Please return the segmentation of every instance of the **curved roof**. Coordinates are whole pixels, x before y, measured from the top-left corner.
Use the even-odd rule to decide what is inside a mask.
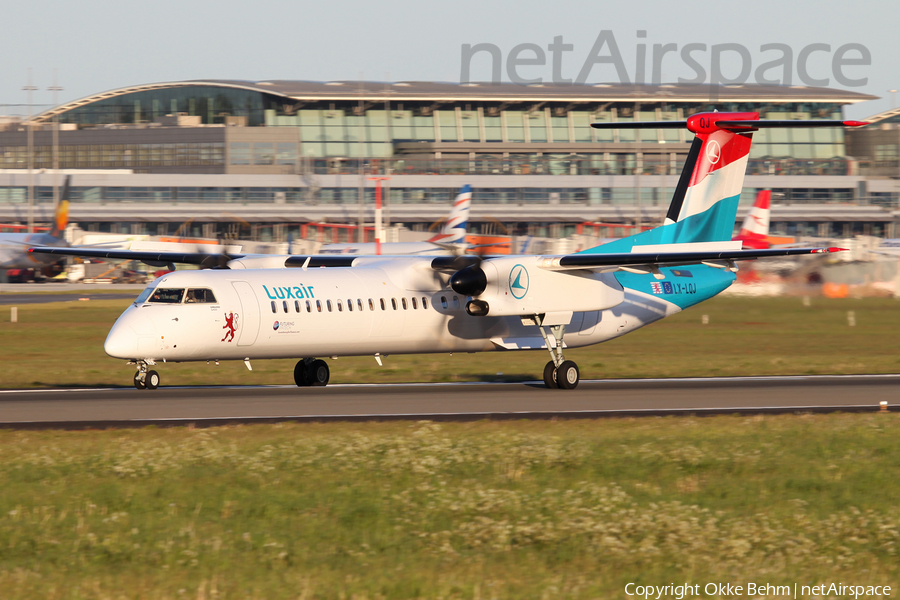
[[[874,124],[880,122],[888,120],[894,120],[895,123],[900,115],[900,108],[894,108],[887,111],[870,116],[862,120]]]
[[[100,93],[54,107],[35,116],[34,121],[47,121],[57,115],[91,103],[132,93],[161,89],[196,86],[233,88],[279,96],[292,101],[354,100],[393,101],[548,102],[644,101],[651,102],[710,102],[710,86],[703,84],[674,84],[646,85],[611,83],[589,84],[541,84],[523,85],[508,83],[475,82],[471,83],[334,81],[322,82],[287,80],[248,81],[236,80],[190,80],[177,82],[164,82],[125,87]],[[720,86],[717,90],[718,102],[831,102],[846,104],[872,100],[878,97],[849,91],[814,87],[743,84]]]

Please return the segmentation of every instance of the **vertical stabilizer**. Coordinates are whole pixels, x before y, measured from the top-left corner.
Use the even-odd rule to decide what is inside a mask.
[[[868,125],[860,121],[812,120],[760,120],[757,112],[732,113],[731,112],[697,113],[684,121],[640,122],[615,122],[593,123],[594,128],[638,128],[655,129],[688,128],[695,136],[663,226],[583,251],[587,253],[627,252],[636,245],[655,245],[679,243],[720,242],[731,240],[750,150],[752,133],[761,128],[854,127]]]
[[[62,239],[66,228],[68,224],[69,210],[69,194],[70,180],[71,176],[67,176],[61,193],[59,202],[55,210],[53,224],[49,232],[52,237]]]
[[[693,161],[687,161],[680,181],[674,197],[665,221],[665,225],[676,225],[666,229],[667,238],[660,243],[680,243],[731,240],[739,200],[749,156],[752,133],[736,132],[716,126],[719,120],[729,121],[733,120],[748,121],[758,120],[758,113],[704,113],[690,117],[686,127],[696,135],[692,147]]]
[[[757,195],[754,203],[747,215],[738,234],[734,239],[742,241],[744,248],[760,249],[769,247],[768,239],[770,226],[770,208],[771,190],[760,190]]]
[[[472,197],[471,186],[467,184],[462,187],[459,193],[456,197],[452,206],[450,214],[443,226],[440,233],[428,240],[429,242],[440,243],[461,244],[466,242],[467,224]]]

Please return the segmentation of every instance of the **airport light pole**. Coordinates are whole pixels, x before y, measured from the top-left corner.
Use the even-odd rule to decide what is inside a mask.
[[[376,255],[381,255],[381,244],[383,241],[382,214],[382,182],[390,179],[390,177],[384,176],[375,176],[367,178],[376,182],[375,199],[375,235]]]
[[[39,88],[32,84],[32,69],[28,68],[28,84],[22,88],[28,95],[28,119],[26,123],[27,135],[27,140],[28,198],[28,222],[27,231],[29,234],[34,232],[34,204],[33,143],[33,136],[32,115],[33,92]]]
[[[53,163],[53,187],[54,211],[60,201],[59,194],[59,133],[58,112],[53,116],[53,139],[52,143]],[[53,104],[54,110],[58,105],[58,93],[64,89],[57,84],[57,69],[53,70],[53,84],[47,89],[53,93]]]

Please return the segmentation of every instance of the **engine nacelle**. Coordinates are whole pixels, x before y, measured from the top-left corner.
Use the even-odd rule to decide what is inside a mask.
[[[469,313],[475,316],[517,316],[569,311],[578,312],[609,309],[619,304],[625,299],[623,288],[611,273],[598,274],[589,270],[551,271],[538,267],[539,256],[496,258],[459,270],[451,279],[451,285],[456,292],[473,297],[473,306]]]

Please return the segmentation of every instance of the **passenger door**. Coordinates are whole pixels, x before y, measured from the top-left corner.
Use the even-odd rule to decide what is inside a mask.
[[[258,301],[250,284],[243,281],[235,281],[231,283],[238,294],[241,305],[241,311],[238,322],[237,333],[237,346],[250,346],[256,342],[259,332],[260,317]]]

